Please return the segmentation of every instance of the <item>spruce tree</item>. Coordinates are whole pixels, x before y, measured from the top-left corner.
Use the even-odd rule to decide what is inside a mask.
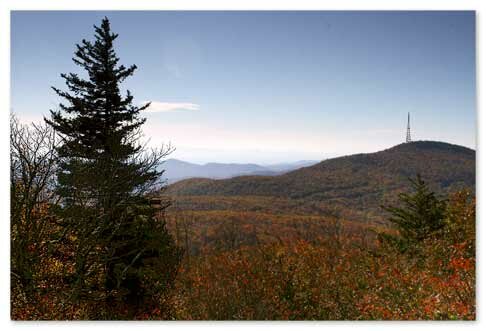
[[[396,226],[400,234],[402,241],[402,245],[404,248],[410,244],[415,244],[421,242],[442,228],[445,224],[446,201],[438,198],[433,191],[432,192],[418,173],[415,179],[409,179],[412,185],[413,193],[403,193],[399,194],[400,206],[394,206],[382,207],[391,214],[389,221]]]
[[[133,97],[128,90],[123,96],[120,85],[137,70],[135,65],[127,67],[120,65],[114,49],[114,42],[118,35],[111,32],[109,20],[104,17],[100,27],[95,26],[95,38],[93,42],[85,40],[77,45],[73,60],[86,75],[71,73],[61,75],[67,85],[67,91],[53,87],[54,91],[64,100],[56,111],[51,110],[51,118],[46,120],[56,131],[63,141],[59,149],[58,193],[62,200],[59,212],[67,232],[74,238],[76,271],[72,277],[76,295],[81,296],[98,291],[112,304],[114,299],[121,298],[123,302],[138,306],[143,302],[149,291],[155,291],[160,294],[169,287],[175,275],[180,258],[180,252],[167,232],[164,222],[155,216],[161,211],[153,207],[147,197],[161,175],[157,168],[159,160],[167,154],[167,150],[160,150],[151,154],[146,152],[139,143],[141,125],[145,122],[140,113],[150,105],[137,106],[133,104]],[[105,281],[97,283],[99,277]]]

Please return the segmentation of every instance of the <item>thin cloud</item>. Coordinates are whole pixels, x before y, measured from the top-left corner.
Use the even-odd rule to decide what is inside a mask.
[[[151,103],[149,107],[144,111],[153,113],[162,112],[169,112],[185,110],[192,111],[197,111],[200,109],[200,105],[192,103],[177,103],[165,102],[151,101]],[[148,102],[149,101],[143,101],[144,104]]]

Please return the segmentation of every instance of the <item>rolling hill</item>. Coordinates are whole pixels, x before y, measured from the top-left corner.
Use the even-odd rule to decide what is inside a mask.
[[[298,200],[303,204],[324,203],[342,210],[347,209],[362,213],[381,214],[380,205],[394,201],[399,192],[406,191],[409,187],[408,178],[420,173],[426,182],[436,191],[442,194],[464,187],[475,189],[475,151],[461,146],[441,142],[427,141],[419,141],[411,143],[401,144],[379,152],[366,154],[358,154],[326,160],[312,166],[302,168],[276,176],[241,176],[223,180],[199,179],[184,180],[169,186],[165,193],[171,196],[211,196],[216,197],[261,196]]]

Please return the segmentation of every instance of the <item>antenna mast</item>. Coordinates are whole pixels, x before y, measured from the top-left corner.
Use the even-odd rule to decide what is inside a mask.
[[[408,143],[412,141],[411,139],[410,126],[410,113],[408,113],[407,129],[406,138],[406,143]]]

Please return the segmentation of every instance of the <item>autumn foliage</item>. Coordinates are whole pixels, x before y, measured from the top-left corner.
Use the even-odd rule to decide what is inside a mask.
[[[275,319],[279,320],[296,319],[340,320],[371,319],[385,320],[436,319],[475,319],[475,271],[474,240],[475,204],[469,192],[463,191],[450,196],[447,214],[447,225],[441,232],[428,239],[421,247],[422,253],[420,257],[402,253],[394,247],[382,242],[371,232],[364,229],[360,232],[348,233],[345,227],[339,232],[309,241],[301,240],[276,241],[253,246],[244,245],[232,250],[212,249],[187,260],[178,277],[174,303],[178,319]]]
[[[421,243],[416,254],[409,254],[382,240],[378,233],[397,234],[391,227],[360,226],[335,216],[310,217],[237,212],[171,210],[167,216],[168,227],[180,247],[185,248],[185,256],[177,274],[175,286],[170,292],[155,300],[131,317],[137,319],[211,319],[226,320],[235,319],[280,320],[295,319],[340,320],[373,319],[384,320],[437,319],[475,319],[475,200],[469,191],[461,191],[448,196],[445,213],[445,226]],[[39,271],[35,276],[36,286],[34,292],[24,292],[20,283],[12,285],[12,319],[77,319],[110,318],[124,319],[128,317],[128,308],[121,305],[114,310],[98,302],[95,309],[90,301],[73,304],[65,294],[69,292],[66,280],[73,268],[71,247],[68,239],[59,251],[53,252],[43,249],[35,251],[41,261]]]
[[[62,75],[69,91],[55,90],[65,101],[47,122],[50,126],[24,126],[11,117],[11,318],[15,320],[396,320],[448,319],[474,320],[476,316],[475,283],[475,198],[472,192],[458,187],[474,188],[475,152],[459,146],[435,142],[419,142],[399,145],[385,151],[337,158],[279,176],[246,176],[225,180],[192,179],[174,184],[166,192],[159,188],[159,162],[170,150],[145,152],[139,141],[139,127],[146,121],[137,115],[149,105],[134,106],[132,94],[120,95],[119,83],[133,74],[136,66],[120,67],[112,45],[118,35],[111,33],[109,21],[106,17],[96,31],[94,43],[84,40],[77,46],[74,61],[89,73],[86,80],[74,73]],[[410,188],[403,186],[412,169],[421,170],[432,185],[420,180]],[[379,206],[384,202],[390,205],[383,210]]]

